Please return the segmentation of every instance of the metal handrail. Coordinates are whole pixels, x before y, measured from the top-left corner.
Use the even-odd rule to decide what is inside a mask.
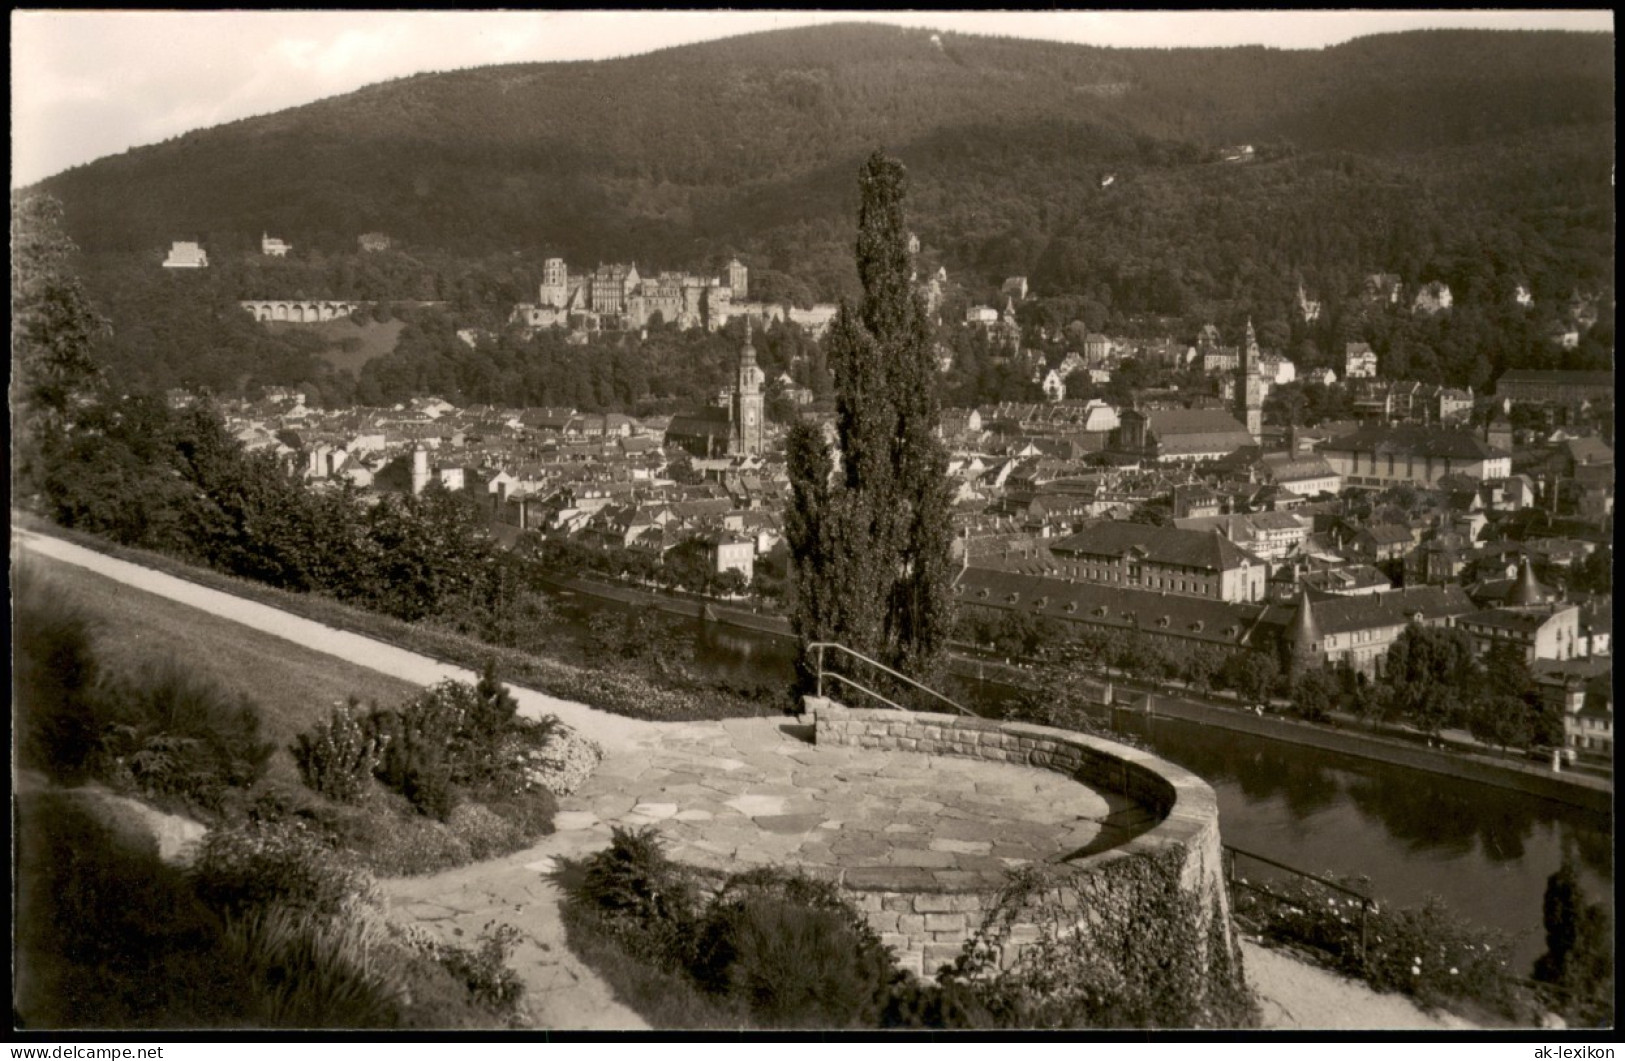
[[[901,711],[907,711],[904,707],[851,679],[832,670],[827,676],[868,695],[894,709]]]
[[[823,696],[824,663],[825,651],[831,649],[844,653],[871,666],[948,705],[963,715],[980,717],[977,713],[897,671],[841,644],[830,642],[812,642],[806,647],[816,653],[816,692],[819,697]],[[899,710],[907,710],[854,680],[831,670],[829,675]]]
[[[1375,902],[1372,896],[1332,880],[1309,873],[1298,868],[1257,854],[1240,849],[1225,843],[1223,849],[1233,855],[1239,855],[1291,873],[1369,903]]]
[[[1360,904],[1359,923],[1359,959],[1363,968],[1369,965],[1369,917],[1377,908],[1377,901],[1371,896],[1337,882],[1260,855],[1223,844],[1222,851],[1228,856],[1226,878],[1232,888],[1241,887],[1280,902],[1283,897],[1260,885],[1253,885],[1237,878],[1236,857],[1241,856],[1290,873],[1359,900]]]

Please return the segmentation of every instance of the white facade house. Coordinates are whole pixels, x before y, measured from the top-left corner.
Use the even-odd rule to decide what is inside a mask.
[[[1259,367],[1262,380],[1268,385],[1282,385],[1294,382],[1297,378],[1296,366],[1290,359],[1276,355],[1267,355],[1259,359]]]
[[[207,254],[197,242],[175,241],[162,265],[166,268],[202,268],[208,266]]]
[[[1346,343],[1345,366],[1344,380],[1375,378],[1378,370],[1378,359],[1376,354],[1367,343],[1362,342]]]
[[[1087,432],[1109,432],[1117,429],[1121,425],[1117,409],[1104,401],[1092,398],[1085,406],[1083,430]]]

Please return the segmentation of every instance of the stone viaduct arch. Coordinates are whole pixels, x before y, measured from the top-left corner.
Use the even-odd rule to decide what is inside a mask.
[[[316,300],[278,299],[274,300],[246,300],[238,303],[258,321],[269,321],[299,323],[315,323],[347,317],[361,307],[362,303],[354,301],[336,300]]]

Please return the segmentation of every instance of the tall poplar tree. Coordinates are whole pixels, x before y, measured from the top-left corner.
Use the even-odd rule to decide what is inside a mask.
[[[934,357],[923,303],[914,286],[905,211],[906,175],[901,163],[877,153],[863,166],[856,265],[865,296],[856,307],[843,300],[825,347],[837,395],[834,447],[818,429],[802,426],[790,432],[787,455],[792,489],[785,528],[792,555],[793,625],[803,645],[819,640],[839,642],[922,681],[934,677],[951,619],[951,490],[946,474],[947,452],[935,435],[940,415]]]

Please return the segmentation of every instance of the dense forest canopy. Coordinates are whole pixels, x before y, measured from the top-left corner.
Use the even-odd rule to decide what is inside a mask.
[[[877,145],[907,164],[924,264],[949,270],[951,310],[991,298],[1004,276],[1026,275],[1039,298],[1088,300],[1119,330],[1150,314],[1182,323],[1216,320],[1227,332],[1251,316],[1291,354],[1332,363],[1345,339],[1431,349],[1397,362],[1460,385],[1556,357],[1542,338],[1575,290],[1601,297],[1602,337],[1611,348],[1613,268],[1613,60],[1611,35],[1550,32],[1429,31],[1368,37],[1327,49],[1112,49],[864,25],[838,25],[751,35],[605,62],[502,66],[405,78],[306,106],[198,132],[70,170],[39,186],[62,200],[69,232],[86,252],[87,286],[114,308],[155,304],[162,284],[191,283],[220,314],[232,299],[293,296],[444,301],[459,325],[495,326],[513,302],[533,296],[542,258],[560,254],[577,272],[611,260],[711,273],[739,254],[769,297],[802,303],[856,295],[853,172]],[[216,331],[254,333],[202,373],[211,382],[317,380],[309,345],[216,317]],[[1461,325],[1369,320],[1355,300],[1362,278],[1376,272],[1450,284]],[[210,278],[146,277],[173,239],[202,239],[211,257]],[[149,349],[110,353],[155,382],[176,377]],[[1299,284],[1326,309],[1312,327],[1294,313]],[[356,236],[379,230],[395,240],[391,252],[359,254]],[[264,232],[294,243],[286,261],[256,256]],[[1250,162],[1223,162],[1228,148],[1253,145]],[[197,306],[138,324],[159,331]],[[1513,310],[1519,285],[1533,293],[1534,311]]]

